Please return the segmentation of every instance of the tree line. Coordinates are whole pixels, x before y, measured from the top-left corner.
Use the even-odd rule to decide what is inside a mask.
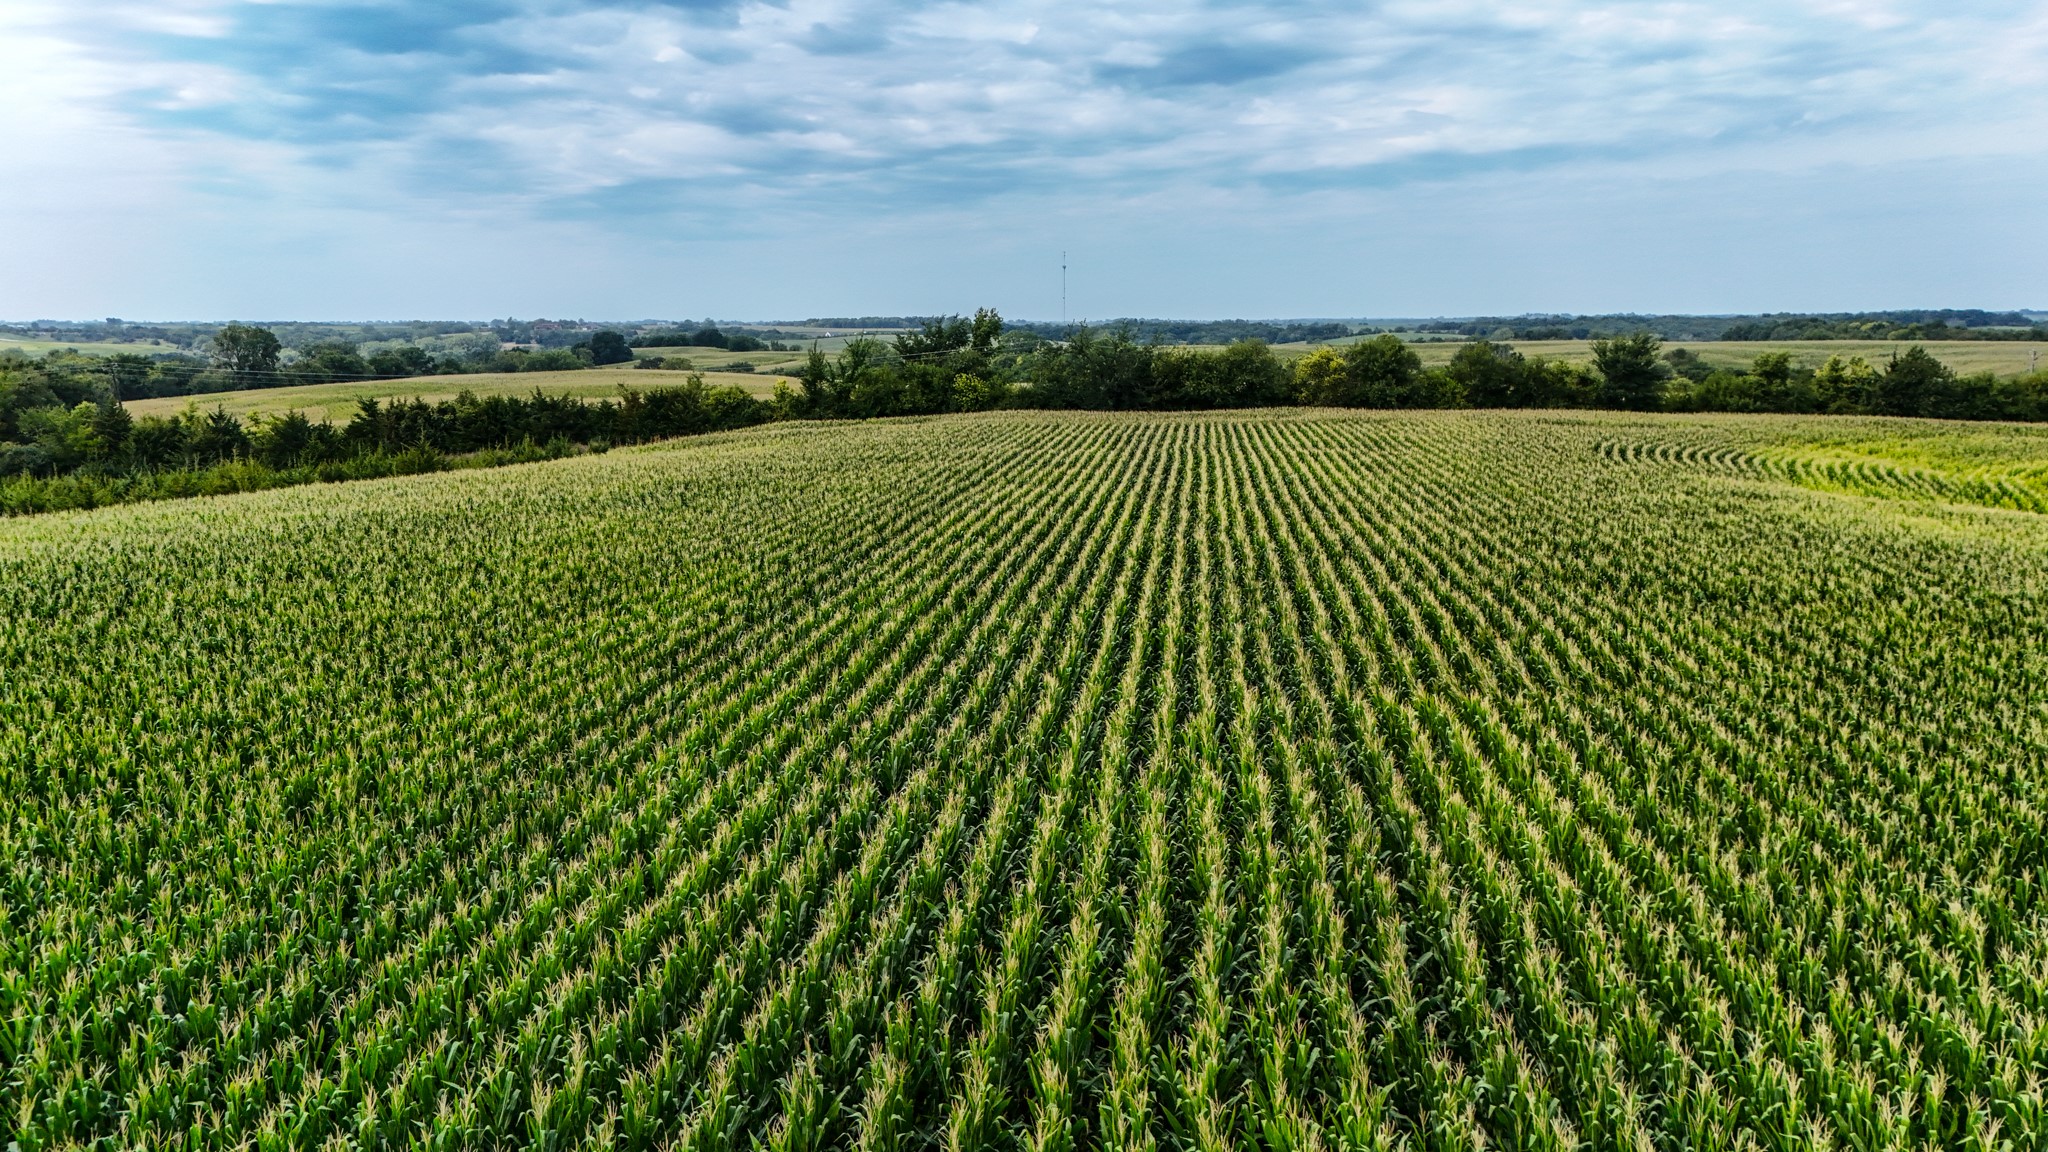
[[[550,458],[626,444],[747,427],[787,413],[735,387],[707,385],[695,375],[681,385],[621,390],[618,398],[590,402],[567,396],[480,396],[467,391],[445,401],[362,399],[351,419],[342,424],[311,420],[299,411],[245,420],[221,408],[190,407],[177,415],[134,417],[122,403],[105,393],[65,405],[47,384],[0,372],[0,512],[17,513],[118,503],[127,500],[245,490]]]
[[[1492,339],[1525,341],[1606,338],[1645,332],[1676,340],[1738,341],[1868,339],[1901,341],[1990,340],[2048,340],[2048,324],[2025,312],[1973,309],[1913,309],[1875,312],[1814,314],[1768,314],[1707,316],[1676,314],[1535,315],[1434,320],[1413,324],[1413,331]]]
[[[659,329],[643,333],[632,338],[631,347],[638,348],[692,347],[714,348],[738,352],[768,351],[779,352],[799,351],[799,346],[741,331],[729,333],[723,331],[714,324],[707,324],[694,330]]]
[[[1745,369],[1714,368],[1686,349],[1664,350],[1661,338],[1647,331],[1595,340],[1590,365],[1527,356],[1505,343],[1482,339],[1463,344],[1447,364],[1426,368],[1414,348],[1393,334],[1382,334],[1286,360],[1255,339],[1212,350],[1140,342],[1129,329],[1080,329],[1063,341],[1005,327],[996,313],[985,309],[970,320],[956,317],[933,321],[888,343],[870,338],[855,340],[835,359],[814,352],[799,373],[802,390],[792,407],[796,414],[829,418],[910,415],[1007,407],[1131,410],[1191,410],[1296,404],[1377,408],[1606,408],[1640,411],[1721,411],[1898,415],[1967,419],[2048,420],[2048,373],[2006,380],[1989,373],[1960,375],[1917,345],[1879,365],[1837,355],[1816,369],[1794,366],[1788,353],[1764,354]]]
[[[1801,317],[1772,318],[1729,325],[1721,334],[1722,340],[1739,341],[1830,340],[1948,341],[1969,340],[2035,341],[2048,340],[2048,325],[2028,323],[2022,315],[2001,317],[2018,323],[1997,326],[1967,323],[1946,319],[1847,318]]]
[[[318,341],[299,348],[295,357],[286,363],[280,341],[266,328],[230,323],[214,336],[212,344],[213,366],[244,387],[273,386],[278,383],[312,384],[473,372],[560,371],[631,362],[634,357],[626,336],[614,330],[600,330],[567,347],[532,350],[521,348],[497,349],[490,355],[436,356],[417,344],[381,349],[366,356],[347,341]]]
[[[300,412],[245,421],[222,409],[192,406],[178,416],[133,418],[118,378],[71,370],[67,360],[0,370],[0,508],[22,512],[205,490],[209,475],[240,488],[422,470],[464,461],[503,462],[743,427],[773,420],[867,418],[1018,408],[1156,411],[1300,405],[1370,408],[1605,408],[1635,411],[1838,413],[1985,420],[2048,421],[2048,371],[2014,379],[1958,373],[1916,345],[1878,365],[1837,354],[1815,369],[1794,365],[1786,352],[1761,354],[1744,370],[1713,366],[1689,349],[1665,350],[1658,335],[1642,332],[1595,340],[1589,365],[1526,356],[1507,343],[1483,339],[1462,344],[1448,363],[1431,368],[1399,337],[1386,333],[1287,359],[1256,339],[1208,350],[1140,341],[1130,329],[1078,329],[1062,341],[1007,326],[993,309],[936,319],[888,340],[854,339],[835,357],[813,350],[798,372],[798,386],[764,400],[734,387],[710,387],[694,374],[683,386],[620,390],[618,398],[593,402],[545,395],[480,397],[467,391],[452,401],[364,400],[344,425],[310,421]],[[216,340],[215,354],[229,373],[265,361],[267,344]]]
[[[266,327],[231,323],[216,331],[204,346],[205,355],[118,353],[103,356],[56,351],[36,361],[13,360],[17,371],[28,370],[45,379],[78,379],[90,385],[102,384],[119,400],[206,395],[263,388],[466,374],[572,370],[631,362],[636,358],[625,335],[603,329],[566,348],[501,348],[493,336],[462,333],[439,350],[416,344],[395,345],[366,352],[353,342],[338,339],[318,340],[301,346],[289,355],[276,334]],[[10,361],[0,360],[1,371]]]
[[[1359,329],[1344,321],[1255,321],[1239,319],[1212,321],[1183,321],[1156,319],[1130,318],[1110,321],[1095,327],[1127,331],[1144,343],[1218,345],[1256,339],[1272,344],[1329,342],[1345,339],[1356,334]],[[1080,326],[1045,322],[1028,322],[1015,326],[1049,339],[1064,339]]]

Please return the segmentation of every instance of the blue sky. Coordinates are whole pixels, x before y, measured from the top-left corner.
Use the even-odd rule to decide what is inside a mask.
[[[360,318],[524,316],[785,318],[999,308],[1013,317],[1058,317],[1060,252],[1068,251],[1070,316],[1389,316],[1541,311],[1830,310],[1919,306],[2048,307],[2048,4],[1721,0],[1717,3],[1419,2],[1122,3],[658,0],[8,0],[0,6],[0,153],[15,161],[0,188],[0,317]]]

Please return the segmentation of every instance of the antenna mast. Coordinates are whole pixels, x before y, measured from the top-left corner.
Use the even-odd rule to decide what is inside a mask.
[[[1061,325],[1065,326],[1067,319],[1067,253],[1063,250],[1061,256]]]

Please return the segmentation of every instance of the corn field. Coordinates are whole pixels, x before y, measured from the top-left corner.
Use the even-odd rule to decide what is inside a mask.
[[[0,531],[0,1148],[1028,1149],[2041,1149],[2047,1048],[2048,527],[2033,513],[1802,487],[1765,448],[1813,419],[1295,412],[1175,416],[1027,413],[860,424],[794,424],[552,463],[21,520]]]

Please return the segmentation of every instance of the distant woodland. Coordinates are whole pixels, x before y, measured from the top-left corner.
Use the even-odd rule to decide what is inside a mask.
[[[395,341],[355,342],[329,334],[291,346],[278,330],[249,324],[216,325],[201,346],[168,354],[67,352],[0,358],[0,511],[19,512],[526,460],[781,420],[867,418],[1022,408],[1164,411],[1303,405],[1374,408],[1603,408],[1634,411],[1826,413],[1981,420],[2048,421],[2048,370],[2018,377],[1958,373],[1917,343],[1878,361],[1840,354],[1808,367],[1782,351],[1762,351],[1741,370],[1714,366],[1647,327],[1602,336],[1589,324],[1590,364],[1526,355],[1481,321],[1445,332],[1461,339],[1449,362],[1425,368],[1409,335],[1344,333],[1347,342],[1283,356],[1264,337],[1308,339],[1299,326],[1224,323],[1070,328],[1049,336],[1040,324],[1009,324],[988,308],[973,315],[929,318],[890,337],[855,336],[833,355],[813,347],[792,369],[796,382],[766,399],[692,377],[686,385],[621,389],[616,400],[462,395],[450,401],[364,400],[352,420],[337,426],[295,414],[246,420],[202,402],[208,393],[296,384],[662,362],[635,349],[676,347],[793,352],[799,345],[715,326],[578,330],[570,343],[515,345],[494,333],[442,332]],[[1901,314],[1908,327],[1990,334],[2019,313]],[[181,394],[196,398],[180,415],[133,417],[123,401]],[[1795,323],[1766,318],[1723,329],[1745,340]],[[1881,320],[1810,319],[1864,335]],[[1540,324],[1518,339],[1555,338]]]

